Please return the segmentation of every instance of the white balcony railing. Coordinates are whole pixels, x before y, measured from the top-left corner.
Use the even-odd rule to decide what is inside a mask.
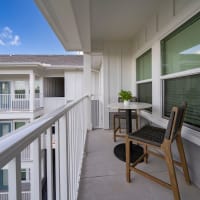
[[[41,107],[41,101],[42,95],[38,94],[36,96],[33,100],[30,99],[30,95],[28,94],[0,94],[0,111],[29,111],[30,109],[30,101],[35,101],[34,102],[34,109],[37,109]]]
[[[30,200],[31,199],[31,195],[30,191],[26,192],[22,192],[21,200]],[[0,200],[9,200],[8,196],[8,192],[1,192],[0,195]]]
[[[43,170],[41,166],[43,158],[41,153],[42,149],[45,145],[46,151],[47,197],[49,200],[53,200],[53,194],[56,194],[56,200],[76,200],[78,196],[79,183],[83,157],[87,130],[87,127],[89,123],[88,119],[88,114],[91,106],[90,99],[87,95],[78,100],[70,103],[68,105],[61,107],[55,111],[40,118],[20,129],[6,136],[3,136],[0,140],[0,169],[7,164],[8,168],[8,196],[10,200],[18,200],[22,199],[21,182],[21,157],[21,152],[29,145],[31,145],[32,153],[32,164],[30,176],[31,184],[30,182],[31,190],[31,200],[42,200],[42,182],[41,175]],[[55,125],[55,159],[53,161],[52,150],[52,125]],[[55,161],[55,183],[56,187],[53,187],[53,162]]]

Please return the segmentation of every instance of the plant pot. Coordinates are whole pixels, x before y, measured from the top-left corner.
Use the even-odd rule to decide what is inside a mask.
[[[124,106],[128,106],[130,102],[131,101],[124,100]]]

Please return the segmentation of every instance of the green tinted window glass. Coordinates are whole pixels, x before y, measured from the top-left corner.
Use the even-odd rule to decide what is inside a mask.
[[[136,77],[137,81],[148,79],[151,79],[152,75],[152,59],[151,50],[148,51],[138,58],[137,57],[136,64]]]
[[[192,75],[194,76],[190,76],[173,79],[169,79],[164,81],[164,115],[169,117],[171,110],[172,107],[176,105],[180,105],[183,101],[187,101],[188,105],[185,117],[185,122],[191,125],[195,126],[200,127],[200,89],[199,85],[200,81],[200,75]]]
[[[152,82],[147,82],[149,83],[142,83],[137,85],[138,89],[138,100],[139,102],[143,102],[152,104]],[[148,111],[152,112],[152,108],[148,108],[150,109],[145,109]]]
[[[165,39],[161,41],[162,55],[162,74],[164,75],[168,74],[182,71],[199,67],[200,65],[200,14],[198,14],[184,24],[175,31],[165,38]]]
[[[25,122],[22,122],[18,121],[20,122],[15,122],[15,130],[25,125]]]
[[[150,104],[152,103],[152,83],[150,82],[146,83],[144,83],[138,84],[138,101],[141,102],[151,103]]]

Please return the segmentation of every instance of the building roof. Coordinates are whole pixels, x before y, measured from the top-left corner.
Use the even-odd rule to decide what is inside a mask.
[[[83,64],[83,55],[0,55],[0,63],[32,63],[30,62],[39,63],[43,63],[53,65],[69,65],[82,66]]]

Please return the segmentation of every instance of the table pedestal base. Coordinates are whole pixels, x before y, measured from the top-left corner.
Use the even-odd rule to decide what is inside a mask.
[[[142,147],[138,145],[132,144],[131,147],[131,163],[134,163],[139,157],[143,155],[144,152]],[[121,144],[119,144],[115,146],[114,151],[115,156],[120,160],[126,162],[126,153],[125,144],[123,143]]]

